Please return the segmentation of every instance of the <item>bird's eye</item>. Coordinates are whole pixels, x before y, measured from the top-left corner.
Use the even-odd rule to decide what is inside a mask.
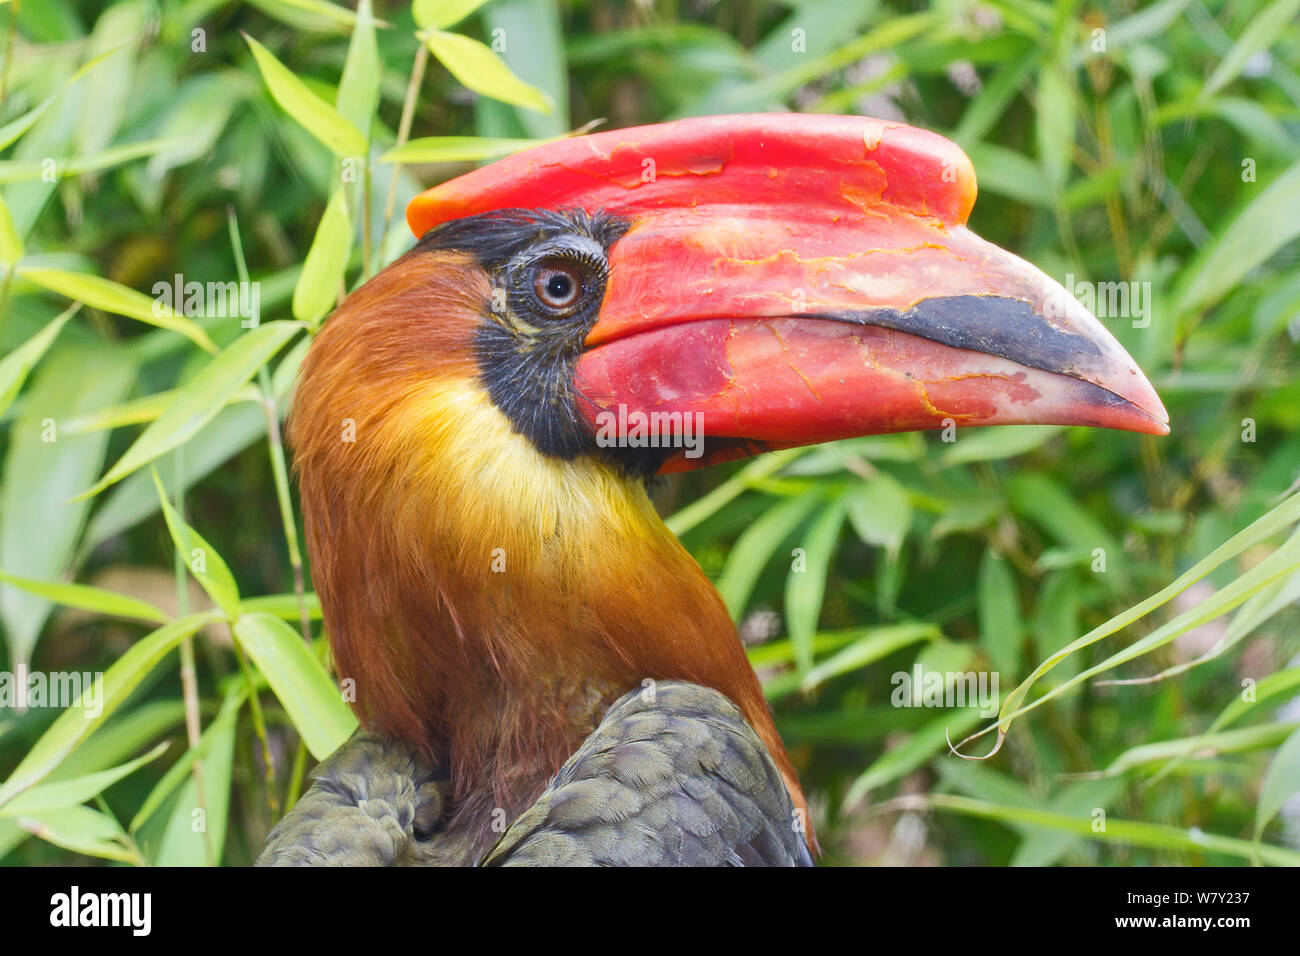
[[[533,291],[538,300],[547,308],[553,311],[566,311],[577,305],[583,294],[584,288],[582,275],[573,265],[560,261],[546,261],[536,267],[533,279]]]

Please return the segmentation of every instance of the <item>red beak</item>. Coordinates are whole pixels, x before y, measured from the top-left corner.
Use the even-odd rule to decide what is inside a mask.
[[[437,222],[495,208],[576,206],[625,216],[631,229],[611,247],[609,285],[574,376],[580,412],[595,429],[654,417],[675,427],[689,415],[704,443],[673,455],[662,470],[682,470],[771,447],[788,447],[860,435],[959,426],[1036,423],[1103,426],[1160,435],[1168,432],[1167,413],[1148,381],[1112,335],[1061,286],[1022,260],[981,239],[964,226],[976,193],[971,163],[956,145],[925,131],[862,117],[779,114],[704,118],[564,140],[510,158],[431,190],[413,202],[407,216],[419,236]]]

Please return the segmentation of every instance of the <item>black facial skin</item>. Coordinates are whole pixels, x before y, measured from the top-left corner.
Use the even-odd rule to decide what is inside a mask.
[[[541,453],[569,460],[582,455],[601,455],[631,474],[652,475],[671,451],[667,449],[601,448],[577,412],[572,377],[586,337],[597,320],[608,278],[608,250],[631,226],[626,220],[600,213],[589,214],[581,210],[542,210],[508,209],[452,221],[431,230],[419,244],[418,250],[457,250],[475,255],[490,279],[494,292],[476,336],[476,357],[483,384],[516,431],[527,437]]]

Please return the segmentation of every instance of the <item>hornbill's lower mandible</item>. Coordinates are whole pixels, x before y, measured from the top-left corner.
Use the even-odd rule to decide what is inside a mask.
[[[416,198],[408,212],[417,247],[349,296],[318,335],[303,366],[291,422],[313,568],[339,676],[355,681],[357,709],[366,728],[319,768],[312,789],[272,833],[261,863],[807,863],[814,845],[801,789],[725,607],[704,573],[657,516],[644,489],[646,477],[769,450],[873,433],[1008,423],[1094,425],[1164,435],[1168,416],[1150,384],[1109,332],[1056,282],[965,228],[977,189],[970,161],[955,145],[931,133],[866,117],[755,115],[695,119],[554,141],[445,183]]]

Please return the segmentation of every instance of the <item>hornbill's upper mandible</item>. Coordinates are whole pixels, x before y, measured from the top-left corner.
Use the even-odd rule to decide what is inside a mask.
[[[303,366],[291,423],[314,572],[340,677],[354,679],[364,732],[323,764],[309,793],[273,832],[262,863],[807,863],[813,840],[800,787],[724,605],[703,572],[653,511],[644,478],[771,449],[875,433],[1007,423],[1094,425],[1164,435],[1168,416],[1148,381],[1108,331],[1056,282],[965,228],[977,189],[971,163],[956,145],[926,131],[858,116],[751,115],[701,118],[555,141],[454,179],[417,197],[407,213],[419,244],[345,300],[317,337]],[[650,421],[675,430],[676,448],[645,442]]]

